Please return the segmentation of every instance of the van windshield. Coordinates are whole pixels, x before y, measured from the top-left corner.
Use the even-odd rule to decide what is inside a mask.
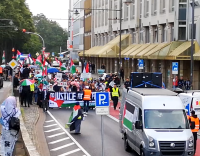
[[[189,129],[189,124],[187,120],[186,114],[185,114],[184,110],[144,110],[144,125],[146,129]]]

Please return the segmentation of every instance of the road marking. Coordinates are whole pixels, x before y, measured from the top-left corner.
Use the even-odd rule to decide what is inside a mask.
[[[62,129],[70,138],[81,150],[82,151],[87,155],[85,156],[91,156],[79,143],[75,140],[65,128],[61,125],[49,111],[46,112],[54,119],[54,120]]]
[[[44,132],[51,132],[56,131],[62,128],[54,128],[56,129],[52,129]]]
[[[48,123],[50,122],[53,122],[55,120],[47,120],[49,121],[44,121]]]
[[[60,139],[49,143],[49,144],[53,144],[64,141],[64,140],[71,139],[68,137],[66,138]]]
[[[45,126],[43,127],[49,127],[56,126],[58,124],[54,124]]]
[[[80,151],[80,149],[76,149],[74,150],[73,150],[69,152],[59,155],[57,156],[66,156],[76,152]],[[86,156],[85,154],[84,156]]]
[[[60,133],[49,136],[47,137],[51,138],[65,134],[65,132],[61,132],[63,133]]]
[[[118,122],[120,121],[114,117],[110,115],[106,115],[109,117],[115,121]]]
[[[58,147],[51,150],[49,151],[56,151],[64,148],[67,147],[74,145],[76,143],[73,143],[75,142],[71,143]]]

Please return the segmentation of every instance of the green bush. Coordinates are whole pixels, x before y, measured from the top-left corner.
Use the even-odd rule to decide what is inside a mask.
[[[73,60],[74,64],[75,65],[79,65],[79,61],[75,60]]]

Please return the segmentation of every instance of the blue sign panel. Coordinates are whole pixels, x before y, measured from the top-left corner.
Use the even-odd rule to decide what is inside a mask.
[[[172,74],[178,74],[178,62],[172,62]]]
[[[140,59],[138,64],[139,68],[139,69],[143,69],[144,67],[144,60]]]
[[[54,56],[54,52],[52,52],[52,56]]]
[[[109,107],[109,93],[107,92],[97,92],[96,95],[96,107]]]

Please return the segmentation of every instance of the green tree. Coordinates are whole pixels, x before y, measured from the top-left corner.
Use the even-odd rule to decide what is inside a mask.
[[[56,22],[48,19],[42,14],[38,14],[38,15],[33,17],[34,23],[36,27],[36,31],[44,38],[46,49],[45,51],[50,52],[54,52],[58,53],[61,47],[62,50],[67,50],[67,39],[68,37],[67,30],[66,30],[59,26],[60,25]]]
[[[23,45],[30,41],[32,36],[22,33],[22,29],[26,29],[33,32],[35,31],[34,23],[33,22],[32,15],[28,7],[25,3],[25,0],[3,0],[1,1],[0,2],[0,35],[0,61],[2,56],[2,51],[5,50],[6,52],[6,62],[9,62],[11,58],[12,54],[11,50],[13,47],[17,50],[19,50],[23,52],[23,53],[27,53],[26,52],[23,48],[24,47],[28,47]],[[11,19],[18,30],[19,31],[15,31],[13,27],[8,27],[7,26],[9,26],[9,23],[5,23],[8,21],[4,21],[1,19]],[[6,26],[6,27],[2,27],[3,26],[1,25]]]

